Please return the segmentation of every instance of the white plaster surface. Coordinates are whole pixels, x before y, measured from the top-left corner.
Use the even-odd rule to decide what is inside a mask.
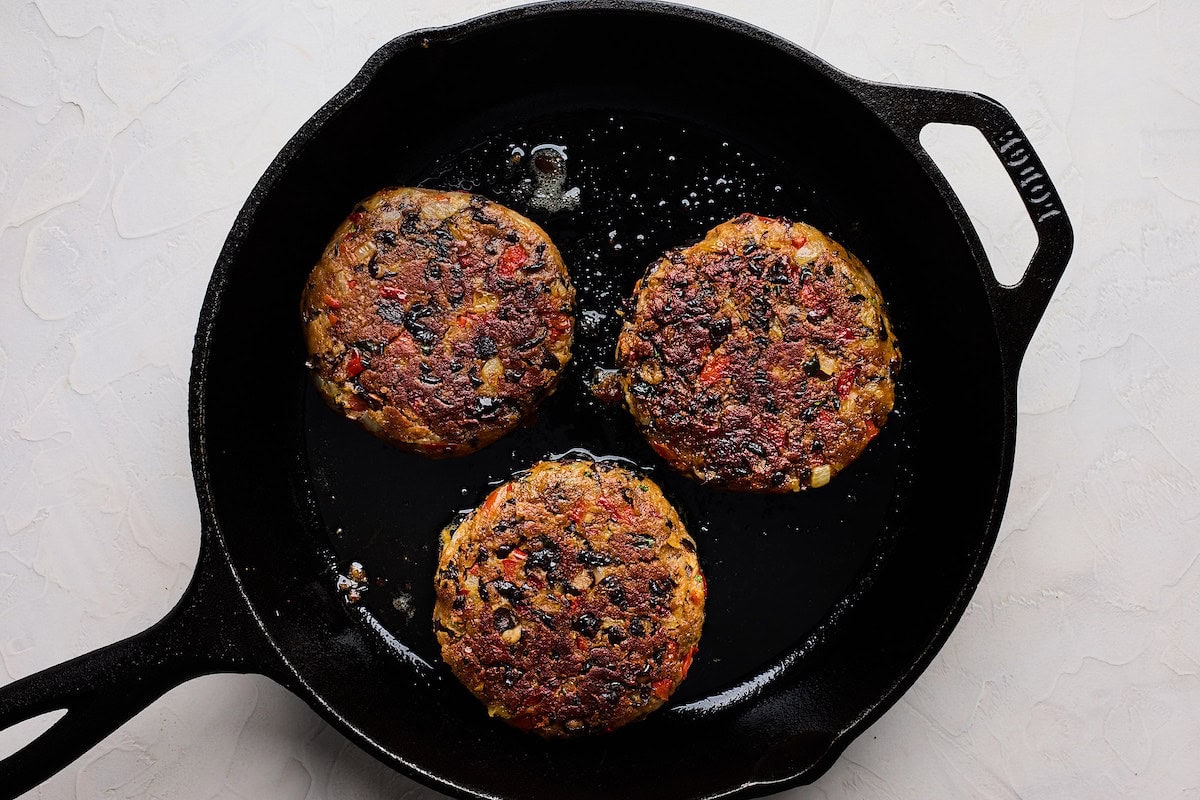
[[[705,0],[700,3],[775,30],[852,73],[883,80],[979,90],[1001,99],[1021,122],[1058,182],[1077,232],[1076,256],[1026,358],[1020,385],[1020,432],[1011,497],[995,554],[965,617],[925,676],[813,786],[786,797],[1023,799],[1200,798],[1200,366],[1200,2],[1179,0]],[[186,388],[195,320],[212,266],[241,202],[279,147],[386,39],[417,27],[446,23],[506,5],[484,0],[204,0],[0,0],[0,684],[142,630],[168,610],[186,585],[198,550],[198,519],[187,450]],[[29,796],[46,800],[106,798],[434,798],[350,745],[290,694],[261,677],[213,675],[175,689]],[[1033,242],[1012,193],[972,134],[930,130],[925,137],[956,180],[1003,275],[1017,274]]]

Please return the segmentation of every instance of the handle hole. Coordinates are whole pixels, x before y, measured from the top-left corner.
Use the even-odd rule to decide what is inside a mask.
[[[1020,281],[1037,247],[1037,234],[1020,197],[1009,176],[982,134],[971,126],[932,122],[920,132],[920,142],[944,175],[964,206],[978,234],[997,280],[1003,285],[1012,286]]]
[[[64,708],[43,713],[12,725],[0,732],[0,760],[6,759],[23,748],[41,735],[66,714],[68,710]]]

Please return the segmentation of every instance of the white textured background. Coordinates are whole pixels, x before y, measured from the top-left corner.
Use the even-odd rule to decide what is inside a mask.
[[[927,674],[814,786],[789,798],[1200,798],[1200,365],[1200,3],[1187,0],[706,0],[703,4],[777,31],[852,73],[878,79],[980,90],[1004,101],[1024,127],[1058,182],[1077,232],[1076,256],[1027,356],[1020,388],[1020,432],[1011,500],[993,560],[966,616]],[[184,423],[193,328],[211,268],[237,210],[278,147],[389,38],[414,28],[453,21],[507,4],[466,0],[362,1],[0,0],[0,684],[144,629],[172,606],[190,576],[199,540]],[[284,690],[256,676],[213,676],[174,690],[30,796],[38,798],[433,798],[351,746]],[[994,160],[971,135],[931,130],[926,138],[964,196],[1002,275],[1015,275],[1031,247],[1031,234]]]

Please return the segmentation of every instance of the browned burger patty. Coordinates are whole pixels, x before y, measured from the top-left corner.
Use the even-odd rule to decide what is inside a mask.
[[[885,422],[894,403],[894,379],[901,361],[877,285],[858,258],[809,225],[745,214],[712,229],[701,243],[669,252],[649,269],[635,289],[636,309],[622,327],[616,355],[625,401],[654,449],[680,471],[719,486],[741,491],[784,492],[822,486],[861,453]]]
[[[389,188],[360,203],[337,230],[311,274],[303,292],[302,313],[314,380],[330,405],[371,432],[407,450],[434,456],[462,455],[477,450],[508,432],[555,387],[572,345],[574,292],[559,252],[540,227],[515,212],[479,196],[414,188]]]
[[[455,529],[447,529],[437,571],[434,626],[443,657],[459,680],[485,704],[490,714],[547,738],[613,730],[657,709],[686,676],[701,634],[706,591],[693,540],[657,486],[643,477],[606,462],[542,462],[527,473],[499,487]]]

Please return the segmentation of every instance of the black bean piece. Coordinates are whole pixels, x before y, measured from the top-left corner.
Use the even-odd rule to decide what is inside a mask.
[[[761,331],[766,330],[769,326],[769,319],[771,311],[770,301],[763,297],[754,297],[748,305],[748,314],[746,324],[751,330],[757,330]]]
[[[377,303],[377,313],[379,317],[385,321],[394,325],[405,325],[405,317],[403,305],[397,301],[384,300]]]
[[[397,242],[396,236],[394,232],[389,230],[379,230],[374,233],[373,238],[378,243],[390,247],[394,247]]]
[[[360,340],[352,343],[352,347],[362,352],[378,355],[383,353],[386,343],[372,340]]]
[[[450,564],[439,572],[439,577],[443,580],[454,582],[457,582],[459,578],[459,573],[456,566],[454,564]]]
[[[498,351],[497,343],[495,339],[486,335],[479,335],[474,342],[474,349],[477,356],[486,359],[496,355]]]
[[[630,634],[636,637],[643,637],[646,633],[646,622],[645,618],[637,617],[630,622],[629,631]]]
[[[613,625],[615,626],[609,626],[603,629],[603,632],[608,639],[609,643],[615,645],[619,644],[627,638],[627,635],[623,629],[619,626]]]
[[[600,621],[593,613],[586,612],[575,619],[571,626],[573,630],[585,636],[590,638],[595,636],[599,630],[600,626]]]
[[[427,355],[431,352],[433,345],[437,342],[439,337],[431,330],[422,326],[411,330],[410,331],[414,339],[421,347],[423,353]]]
[[[528,555],[526,562],[526,568],[538,568],[548,572],[554,570],[558,565],[561,558],[561,549],[552,544],[543,544],[541,549],[535,550]]]
[[[434,232],[435,237],[432,243],[432,247],[440,260],[450,261],[452,255],[452,250],[454,242],[454,234],[445,228],[440,226]],[[443,226],[450,220],[442,223]]]
[[[467,415],[472,418],[484,420],[493,418],[499,415],[503,408],[504,404],[503,400],[495,398],[479,396],[481,397],[476,397],[474,406],[468,410]]]
[[[578,563],[594,567],[606,566],[612,564],[612,558],[606,554],[594,550],[589,547],[583,550],[578,554],[576,559]]]
[[[523,589],[508,581],[500,579],[491,582],[492,587],[498,594],[511,602],[520,602],[525,599],[526,593]]]
[[[524,674],[523,670],[510,664],[505,663],[503,667],[504,676],[503,681],[506,686],[511,687],[515,685]]]
[[[493,623],[496,630],[501,633],[516,627],[516,622],[510,610],[506,608],[498,608],[493,615]]]
[[[458,595],[452,602],[452,609],[456,611],[461,611],[465,608],[466,602],[466,597],[462,595]]]
[[[403,326],[423,348],[430,348],[440,338],[420,321],[436,312],[431,306],[423,304],[417,304],[403,313]]]
[[[767,272],[765,278],[770,284],[783,285],[791,283],[791,278],[787,271],[786,262],[780,260],[775,262]]]
[[[504,559],[508,557],[515,548],[515,545],[503,544],[496,548],[496,556],[500,559]]]
[[[428,373],[423,372],[418,376],[418,380],[422,383],[429,385],[439,385],[444,382],[441,378]]]
[[[662,598],[668,596],[675,587],[675,582],[668,578],[661,581],[651,579],[649,582],[649,589],[652,596]]]
[[[608,576],[599,583],[606,591],[610,602],[619,609],[624,610],[628,607],[628,602],[626,594],[619,582],[614,576]]]
[[[709,342],[711,347],[715,348],[727,338],[732,333],[732,322],[729,318],[720,317],[710,321],[708,328]]]
[[[372,254],[367,263],[365,269],[371,277],[378,280],[396,276],[398,272],[380,269],[378,262],[378,252]],[[362,269],[355,268],[359,271]]]

